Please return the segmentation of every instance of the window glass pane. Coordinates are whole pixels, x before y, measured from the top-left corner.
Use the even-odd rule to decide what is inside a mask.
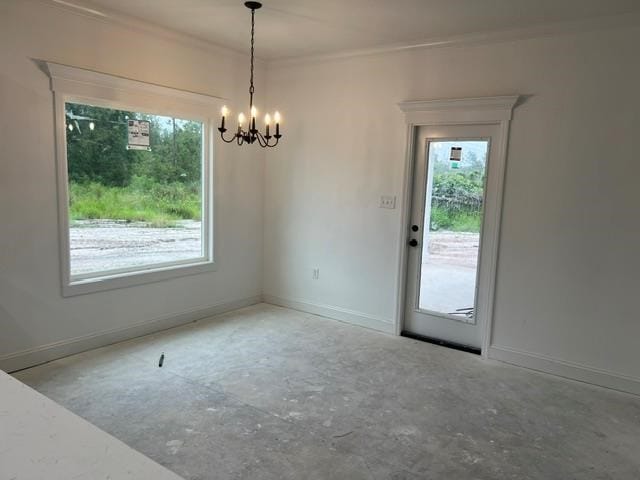
[[[203,123],[196,121],[75,103],[66,103],[66,132],[69,187],[70,243],[70,272],[72,277],[88,277],[98,273],[141,270],[162,264],[200,259],[205,256],[202,222],[202,207]]]

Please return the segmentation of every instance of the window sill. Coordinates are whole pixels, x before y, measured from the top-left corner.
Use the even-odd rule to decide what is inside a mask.
[[[72,280],[63,284],[62,293],[63,297],[69,297],[135,286],[148,284],[185,276],[215,271],[217,267],[214,261],[203,260],[187,264],[181,263],[131,272],[111,274],[105,274],[104,276],[94,277],[84,279]]]

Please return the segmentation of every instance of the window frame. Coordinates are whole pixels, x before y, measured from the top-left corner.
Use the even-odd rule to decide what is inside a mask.
[[[69,66],[46,62],[51,81],[51,87],[54,97],[59,240],[59,249],[62,295],[66,297],[151,283],[174,278],[216,270],[215,239],[214,167],[215,139],[214,131],[217,112],[222,105],[223,99],[132,80]],[[66,131],[66,103],[78,103],[166,116],[202,122],[203,127],[202,158],[202,235],[203,257],[186,260],[171,261],[130,268],[71,276],[70,266],[69,195]]]

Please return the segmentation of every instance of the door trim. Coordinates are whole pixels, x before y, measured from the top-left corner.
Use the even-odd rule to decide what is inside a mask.
[[[481,269],[477,284],[487,285],[482,294],[484,298],[477,297],[476,302],[479,307],[477,318],[484,319],[479,326],[481,330],[481,349],[483,358],[487,358],[491,341],[496,276],[504,181],[510,123],[513,109],[519,99],[519,95],[507,96],[435,100],[401,102],[397,104],[404,114],[407,130],[406,148],[400,209],[401,224],[398,240],[398,263],[395,320],[395,334],[400,335],[403,329],[406,289],[408,239],[411,210],[412,185],[418,128],[422,126],[491,124],[498,125],[498,137],[492,140],[493,154],[491,168],[492,175],[487,177],[486,192],[494,191],[493,205],[485,205],[485,216],[483,228],[483,237],[489,239],[486,258],[482,259],[482,264],[488,268]]]

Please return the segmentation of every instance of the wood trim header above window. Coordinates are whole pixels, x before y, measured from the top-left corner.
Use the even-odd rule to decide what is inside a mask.
[[[55,92],[72,92],[76,95],[96,96],[99,91],[107,90],[125,92],[149,99],[155,97],[166,100],[168,98],[183,102],[187,102],[192,105],[198,105],[213,109],[217,111],[227,99],[220,97],[207,95],[144,82],[71,66],[45,61],[44,62],[51,80],[51,90]]]
[[[402,102],[397,105],[405,114],[406,123],[414,125],[437,124],[492,123],[510,120],[513,109],[520,97],[516,96],[504,96],[435,100],[413,101]]]

